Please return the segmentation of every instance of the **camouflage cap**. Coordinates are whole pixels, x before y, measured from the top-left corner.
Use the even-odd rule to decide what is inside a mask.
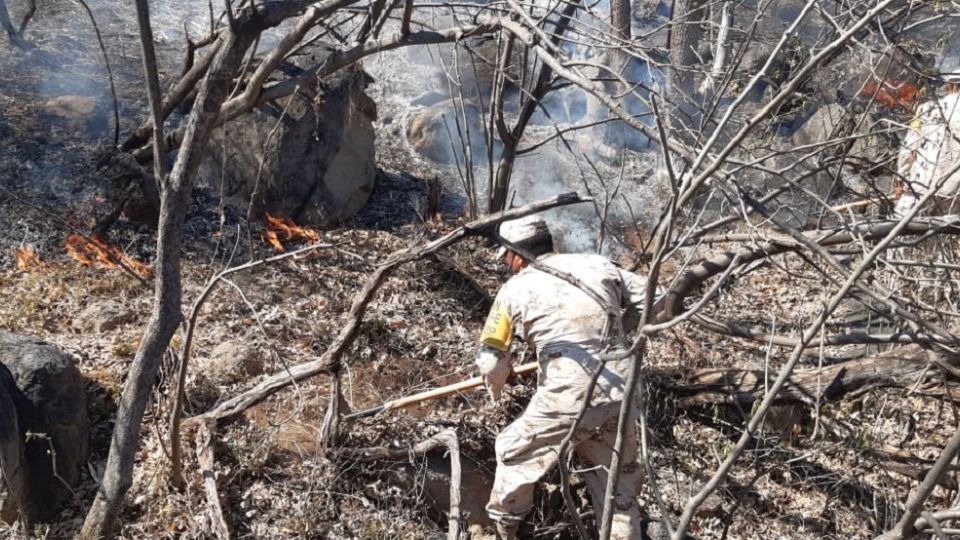
[[[508,241],[522,248],[532,245],[538,242],[547,240],[551,238],[551,233],[546,221],[541,217],[536,215],[532,215],[514,220],[504,222],[500,225],[499,232],[502,237]],[[501,257],[506,254],[506,248],[501,247],[496,256]]]

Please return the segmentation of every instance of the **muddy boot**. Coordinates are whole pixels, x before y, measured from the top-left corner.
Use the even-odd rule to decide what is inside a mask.
[[[517,532],[519,527],[519,523],[507,524],[497,523],[497,538],[500,540],[515,540],[517,537]]]

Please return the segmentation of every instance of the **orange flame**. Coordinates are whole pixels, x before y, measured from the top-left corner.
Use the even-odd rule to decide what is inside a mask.
[[[16,258],[17,269],[25,271],[32,269],[38,269],[46,267],[46,265],[39,257],[33,247],[29,245],[25,245],[17,249]]]
[[[68,254],[82,265],[90,267],[97,265],[108,268],[117,269],[121,263],[145,279],[151,279],[155,276],[151,267],[129,256],[118,247],[109,245],[97,237],[86,237],[82,235],[74,234],[67,237],[65,241],[65,247]]]
[[[865,98],[870,98],[875,96],[875,101],[879,104],[891,109],[899,108],[908,112],[913,110],[915,104],[919,97],[919,88],[914,84],[908,82],[886,79],[881,83],[871,80],[867,81],[860,94]]]
[[[274,247],[277,252],[282,253],[286,251],[283,245],[280,241],[278,237],[277,232],[273,230],[267,230],[266,235],[267,241]]]
[[[298,226],[292,219],[283,217],[276,217],[266,213],[266,218],[268,230],[265,232],[266,240],[280,253],[284,253],[285,249],[280,237],[282,235],[284,241],[304,240],[311,244],[319,241],[320,237],[318,232],[314,230]]]

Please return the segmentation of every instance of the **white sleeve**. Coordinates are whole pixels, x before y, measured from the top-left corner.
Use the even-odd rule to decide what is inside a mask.
[[[624,309],[623,320],[624,331],[629,334],[636,330],[643,310],[648,279],[625,270],[620,269],[619,271],[623,285],[621,307]],[[659,311],[662,292],[658,289],[655,293],[654,313]]]

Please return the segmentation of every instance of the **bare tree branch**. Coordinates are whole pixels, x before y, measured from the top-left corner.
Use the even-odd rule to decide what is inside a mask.
[[[338,366],[342,354],[350,347],[361,325],[366,308],[386,278],[402,265],[431,255],[468,237],[490,235],[499,223],[555,207],[585,202],[591,200],[574,194],[565,194],[510,210],[483,217],[465,225],[425,245],[396,252],[377,268],[364,287],[354,298],[347,320],[338,336],[319,359],[294,366],[287,371],[271,375],[254,387],[221,403],[212,410],[185,420],[189,424],[211,420],[220,420],[232,417],[289,385],[334,369]]]

